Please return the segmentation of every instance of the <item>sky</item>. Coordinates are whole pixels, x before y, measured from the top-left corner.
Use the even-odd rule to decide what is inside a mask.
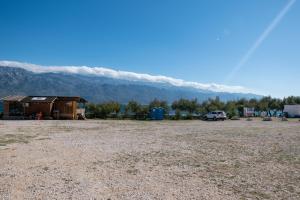
[[[277,97],[282,97],[292,95],[300,95],[300,0],[166,0],[42,0],[28,0],[24,1],[8,0],[0,0],[0,60],[6,60],[30,63],[46,66],[102,66],[116,70],[154,75],[161,75],[191,82],[196,82],[205,84],[212,83],[223,85],[241,86],[257,93]]]

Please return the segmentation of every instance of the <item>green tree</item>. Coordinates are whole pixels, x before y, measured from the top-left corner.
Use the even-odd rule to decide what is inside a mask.
[[[186,111],[190,113],[196,112],[199,105],[197,101],[197,99],[190,100],[186,99],[179,99],[178,101],[174,101],[171,106],[173,110]]]
[[[86,111],[88,119],[89,118],[95,118],[99,111],[96,104],[90,103],[89,102],[86,106]]]
[[[129,113],[127,112],[135,113],[139,112],[141,109],[141,105],[137,102],[132,100],[131,102],[130,100],[126,106],[126,112]]]
[[[120,110],[120,104],[116,102],[110,101],[111,102],[107,102],[99,104],[95,104],[91,103],[87,104],[86,108],[87,112],[89,118],[100,118],[104,119],[108,117],[110,113],[118,113]]]
[[[128,102],[128,103],[126,107],[126,111],[127,115],[131,115],[130,114],[134,117],[132,118],[138,119],[145,118],[149,111],[149,107],[147,106],[143,106],[137,102],[135,101],[132,101]]]
[[[264,98],[260,99],[259,104],[258,106],[260,111],[269,111],[270,109],[269,105],[270,103],[271,97],[269,96],[267,97],[262,97]]]
[[[208,112],[210,112],[216,110],[224,110],[225,106],[224,102],[221,102],[219,97],[217,97],[213,99],[211,98],[210,98],[206,101],[203,102],[201,106],[205,108],[204,109]]]
[[[138,111],[136,112],[135,119],[142,120],[146,120],[149,114],[149,106],[147,105],[142,105]]]
[[[167,112],[169,111],[169,107],[167,102],[165,101],[161,101],[157,99],[155,99],[149,103],[149,109],[152,109],[156,107],[160,107],[164,109],[166,113]]]
[[[225,108],[224,109],[227,114],[229,118],[236,116],[238,116],[239,115],[238,110],[236,104],[236,102],[234,101],[227,101],[225,105]]]
[[[300,104],[300,97],[290,96],[288,97],[283,99],[284,106],[285,105],[291,105]]]

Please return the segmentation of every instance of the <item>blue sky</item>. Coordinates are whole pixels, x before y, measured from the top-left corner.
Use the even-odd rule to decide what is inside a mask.
[[[0,60],[11,60],[46,65],[76,65],[103,66],[119,70],[158,75],[163,75],[195,82],[234,85],[240,85],[266,95],[270,94],[277,97],[292,95],[300,95],[300,1],[295,1],[279,22],[251,55],[245,64],[228,80],[228,76],[266,29],[290,1],[286,0],[194,0],[109,0],[105,1],[73,0],[28,0],[24,1],[6,0],[0,0]]]

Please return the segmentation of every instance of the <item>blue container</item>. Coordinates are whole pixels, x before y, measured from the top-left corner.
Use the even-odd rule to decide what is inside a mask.
[[[150,118],[153,120],[163,120],[164,118],[164,109],[160,107],[156,108],[151,109],[150,114]]]

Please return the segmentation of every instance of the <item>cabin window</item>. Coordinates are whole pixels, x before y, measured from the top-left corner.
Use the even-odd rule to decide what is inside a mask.
[[[23,114],[23,107],[21,103],[17,102],[10,102],[9,105],[9,115],[12,116],[22,116]]]

